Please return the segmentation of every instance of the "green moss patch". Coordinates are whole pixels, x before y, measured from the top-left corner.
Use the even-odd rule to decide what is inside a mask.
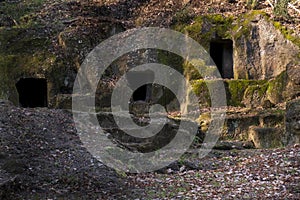
[[[244,93],[248,86],[253,84],[253,81],[247,80],[226,80],[225,83],[227,94],[228,104],[234,106],[242,106],[242,102]]]
[[[48,49],[47,49],[51,43],[50,42],[49,35],[45,33],[43,28],[32,29],[18,28],[3,28],[1,29],[0,30],[0,54],[5,54],[7,55],[23,53],[34,54],[35,52],[44,51],[48,51]]]
[[[49,50],[50,42],[49,38],[42,29],[35,29],[13,28],[1,28],[0,35],[0,98],[8,99],[16,103],[18,100],[17,93],[14,85],[17,80],[16,79],[23,76],[33,76],[38,74],[40,75],[45,74],[46,69],[54,63],[56,58]]]
[[[268,86],[268,88],[266,92],[269,100],[274,104],[282,102],[284,99],[284,95],[283,95],[286,88],[287,82],[287,75],[286,71],[284,72],[283,72],[275,78],[274,79],[269,81]]]
[[[284,86],[280,89],[275,89],[273,84],[278,84],[276,87],[280,87],[279,84],[274,82],[280,82],[281,78],[279,77],[274,80],[269,82],[266,80],[224,80],[224,84],[226,92],[227,97],[227,105],[237,107],[244,107],[243,100],[246,97],[251,97],[255,94],[258,95],[258,98],[263,98],[271,89],[274,93],[277,91],[277,95],[282,95],[282,91],[284,90]],[[211,104],[210,94],[208,89],[208,85],[210,87],[218,81],[215,80],[195,80],[197,81],[192,81],[193,91],[199,99],[199,103],[201,106],[210,106]]]
[[[202,80],[196,80],[198,81],[193,81],[192,84],[193,89],[192,92],[197,96],[199,100],[199,104],[204,107],[206,107],[211,106],[211,102],[210,95],[207,84],[210,82]]]
[[[192,38],[198,42],[207,50],[209,49],[209,41],[210,43],[212,37],[216,34],[220,37],[224,39],[231,38],[230,30],[232,29],[233,17],[225,17],[219,14],[213,14],[211,15],[198,16],[194,18],[192,23],[190,24],[185,24],[181,21],[178,23],[173,25],[173,28],[176,30],[189,35]]]
[[[158,55],[158,59],[159,63],[169,66],[178,71],[181,73],[183,73],[183,68],[182,66],[184,62],[184,59],[178,55],[175,54],[171,52],[169,52],[162,50],[157,50]]]
[[[253,97],[255,92],[258,96],[258,98],[262,98],[266,93],[268,86],[267,82],[266,84],[262,84],[250,85],[245,91],[244,97]]]
[[[300,37],[295,37],[297,36],[293,35],[294,31],[289,29],[286,28],[288,27],[283,26],[280,22],[276,21],[273,21],[273,23],[274,27],[278,30],[283,34],[285,38],[289,40],[295,44],[300,47]]]
[[[232,27],[232,33],[234,37],[234,38],[238,39],[244,36],[250,35],[251,26],[251,22],[255,20],[258,16],[262,16],[265,17],[267,16],[265,12],[258,10],[254,10],[252,11],[242,15],[237,19],[236,24],[236,25]]]
[[[14,21],[14,26],[23,27],[28,27],[34,25],[35,21],[34,23],[35,12],[41,9],[45,0],[25,0],[21,1],[6,1],[0,2],[0,20],[2,16],[4,18],[9,18]]]

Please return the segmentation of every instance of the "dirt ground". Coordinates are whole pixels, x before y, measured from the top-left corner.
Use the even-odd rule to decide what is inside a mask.
[[[113,170],[108,168],[92,157],[82,145],[74,127],[71,113],[63,110],[54,110],[43,108],[30,109],[15,107],[6,102],[0,102],[0,199],[81,199],[85,198],[90,199],[113,199],[120,198],[124,195],[128,197],[130,194],[128,188],[125,188],[125,184],[124,179]]]
[[[205,198],[216,199],[275,199],[300,199],[300,145],[280,149],[262,150],[234,150],[227,151],[215,150],[202,160],[197,157],[197,150],[190,151],[180,160],[163,169],[156,172],[139,174],[129,174],[118,172],[107,167],[92,157],[82,144],[76,132],[70,111],[41,108],[24,108],[16,107],[6,101],[0,101],[0,199],[185,199],[201,199]]]

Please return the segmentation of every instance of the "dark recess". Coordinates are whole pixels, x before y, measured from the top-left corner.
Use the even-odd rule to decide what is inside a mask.
[[[17,82],[16,86],[19,96],[19,100],[20,106],[25,107],[32,107],[30,108],[37,107],[47,107],[47,80],[42,78],[22,78]]]
[[[144,101],[149,102],[151,99],[151,93],[152,83],[154,80],[154,72],[149,70],[144,70],[146,71],[131,71],[125,74],[128,82],[129,87],[133,90],[134,90],[132,97],[132,100],[135,101]],[[147,84],[142,84],[144,83],[149,83]]]
[[[147,88],[148,86],[146,85],[144,85],[138,88],[138,89],[134,91],[133,96],[132,94],[133,101],[146,101],[147,95]]]
[[[222,77],[222,78],[229,79],[234,78],[233,67],[233,44],[232,40],[227,39],[225,40],[215,40],[210,42],[210,55],[213,60],[218,68],[219,71]]]

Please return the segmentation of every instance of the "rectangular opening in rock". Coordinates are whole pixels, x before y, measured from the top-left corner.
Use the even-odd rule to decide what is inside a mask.
[[[16,87],[19,95],[19,102],[20,106],[25,107],[32,107],[30,108],[37,107],[46,107],[48,106],[47,95],[47,80],[42,78],[22,78],[16,83]]]
[[[226,39],[225,40],[221,39],[222,40],[214,40],[210,42],[210,55],[213,60],[218,68],[219,71],[222,78],[226,79],[230,79],[234,77],[233,68],[233,44],[232,40]]]
[[[132,94],[133,101],[146,101],[147,99],[147,91],[148,85],[144,85],[138,88],[138,89],[134,91],[133,96]]]
[[[147,71],[131,71],[125,74],[128,82],[129,87],[134,91],[132,95],[132,99],[134,102],[137,101],[143,101],[147,102],[151,100],[152,82],[153,84],[154,78],[154,72],[149,70],[145,70]]]

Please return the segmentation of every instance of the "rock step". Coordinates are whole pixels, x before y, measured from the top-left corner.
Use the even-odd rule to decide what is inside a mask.
[[[249,128],[249,132],[248,139],[251,141],[253,141],[255,147],[258,148],[273,148],[280,147],[284,146],[286,138],[285,137],[284,131],[282,128],[272,127],[264,127],[252,126],[250,127]]]

